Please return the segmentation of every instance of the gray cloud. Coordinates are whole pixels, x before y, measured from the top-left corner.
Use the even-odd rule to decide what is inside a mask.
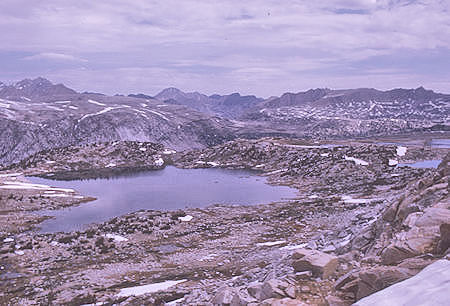
[[[36,3],[20,0],[3,0],[0,4],[0,52],[12,54],[19,53],[31,63],[36,61],[73,62],[72,66],[52,64],[50,69],[42,69],[42,74],[73,85],[80,90],[97,90],[109,93],[135,91],[153,93],[167,86],[175,86],[189,90],[226,92],[237,91],[265,95],[279,94],[286,90],[296,91],[311,87],[379,87],[429,85],[441,90],[450,91],[450,85],[440,81],[449,75],[432,75],[423,69],[424,62],[438,60],[420,57],[422,69],[413,64],[409,68],[396,66],[403,52],[415,54],[436,51],[445,54],[450,48],[449,0],[331,0],[316,2],[304,0],[287,0],[282,2],[270,0],[228,1],[167,0],[163,1],[122,1],[52,0]],[[27,75],[30,68],[18,62],[21,71],[3,70],[3,79]],[[392,65],[387,75],[385,66],[377,67],[376,59],[389,57]]]

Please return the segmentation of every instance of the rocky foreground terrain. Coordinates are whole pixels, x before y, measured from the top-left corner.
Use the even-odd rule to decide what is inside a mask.
[[[403,146],[344,141],[335,143],[302,141],[282,138],[264,138],[256,140],[240,139],[208,148],[177,152],[161,145],[143,142],[110,142],[47,150],[4,168],[0,173],[0,304],[13,305],[83,304],[112,305],[346,305],[356,302],[364,306],[365,297],[375,298],[374,293],[417,274],[426,267],[438,268],[449,261],[450,202],[449,197],[450,157],[449,150],[415,145]],[[112,175],[127,171],[156,169],[172,164],[181,168],[198,168],[215,167],[258,170],[271,184],[292,186],[298,189],[298,198],[266,205],[242,206],[215,205],[205,208],[174,211],[140,211],[116,217],[101,224],[95,224],[82,231],[42,234],[35,230],[44,216],[33,213],[44,208],[51,209],[80,204],[91,199],[75,190],[32,184],[27,181],[26,175],[65,178],[81,178]],[[396,166],[402,162],[410,162],[425,159],[443,159],[438,169],[419,169]],[[449,275],[444,265],[444,274],[434,273],[437,289],[442,289],[438,275]],[[418,285],[409,296],[427,294]]]

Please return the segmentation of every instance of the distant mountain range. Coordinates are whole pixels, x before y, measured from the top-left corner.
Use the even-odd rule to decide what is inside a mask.
[[[175,88],[167,88],[153,97],[143,93],[137,94],[109,96],[95,93],[79,93],[61,84],[54,84],[43,78],[25,80],[9,85],[0,83],[0,164],[8,164],[22,159],[40,150],[86,143],[122,140],[148,141],[160,143],[176,149],[209,146],[239,137],[286,136],[317,138],[376,136],[430,129],[449,130],[450,122],[450,95],[440,94],[423,88],[382,91],[367,88],[346,90],[314,89],[297,93],[286,93],[279,97],[264,99],[253,96],[242,96],[238,93],[208,96],[197,92],[187,93]]]

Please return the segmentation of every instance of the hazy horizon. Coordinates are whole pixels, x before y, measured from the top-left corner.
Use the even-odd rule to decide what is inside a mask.
[[[450,21],[449,16],[450,2],[443,0],[330,0],[313,3],[305,0],[271,1],[176,1],[152,2],[140,0],[128,2],[117,1],[99,2],[66,0],[62,1],[51,0],[40,3],[6,0],[0,3],[1,28],[0,35],[2,42],[0,49],[2,70],[0,80],[6,82],[41,76],[79,91],[101,92],[108,95],[138,93],[153,95],[168,87],[175,87],[187,92],[227,94],[235,92],[262,97],[279,96],[286,92],[297,92],[315,88],[347,89],[352,88],[375,88],[381,90],[424,87],[441,93],[450,93]]]

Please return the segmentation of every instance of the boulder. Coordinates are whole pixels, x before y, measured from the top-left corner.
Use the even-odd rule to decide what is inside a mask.
[[[300,249],[293,254],[293,267],[296,272],[308,271],[312,272],[314,276],[319,277],[325,279],[332,275],[335,271],[338,265],[338,257],[318,251],[314,250]]]
[[[257,300],[238,290],[237,288],[224,287],[219,290],[213,298],[211,302],[213,305],[230,306],[244,306],[250,303],[257,302]]]
[[[450,279],[450,261],[443,259],[435,262],[424,269],[416,275],[406,280],[397,283],[385,289],[359,300],[355,305],[359,306],[380,305],[442,305],[448,302],[449,292],[448,294]]]
[[[328,304],[328,306],[347,306],[351,305],[351,303],[340,298],[335,296],[330,295],[325,298],[325,299]]]
[[[380,290],[392,285],[393,284],[406,279],[414,275],[414,272],[408,269],[395,267],[389,267],[381,266],[365,270],[359,271],[358,288],[356,298],[358,300]]]
[[[261,291],[262,289],[261,295],[261,299],[263,300],[271,298],[279,298],[286,297],[287,295],[284,290],[288,288],[290,286],[287,282],[276,279],[269,279],[262,284]]]
[[[260,282],[256,281],[251,283],[247,286],[247,290],[249,294],[253,297],[258,300],[262,300],[263,299],[262,294],[262,285],[264,285]]]

